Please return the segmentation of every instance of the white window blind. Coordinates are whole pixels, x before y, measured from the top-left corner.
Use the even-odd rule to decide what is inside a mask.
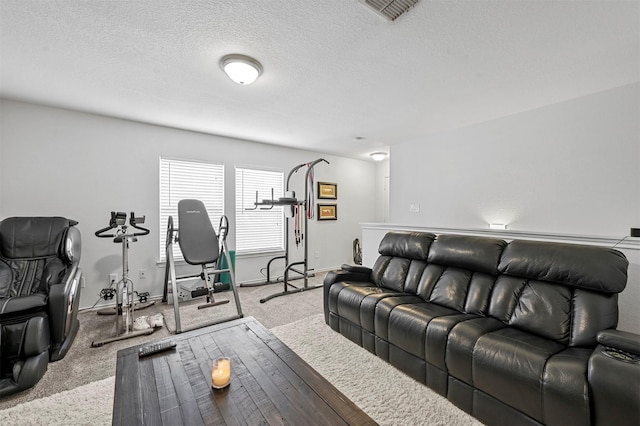
[[[268,210],[261,209],[269,206],[259,206],[254,210],[246,210],[255,208],[256,192],[258,190],[258,200],[270,199],[273,191],[274,200],[283,196],[284,177],[282,172],[278,172],[245,168],[236,168],[236,222],[235,226],[236,244],[237,253],[278,251],[284,249],[284,220],[282,207],[276,206]]]
[[[166,234],[168,217],[173,216],[174,227],[179,228],[178,213],[178,202],[183,199],[200,199],[204,204],[212,224],[217,232],[221,216],[224,214],[224,165],[220,163],[212,163],[164,158],[160,157],[160,252],[160,261],[166,261]],[[174,259],[179,260],[183,259],[178,243],[173,243],[173,250]]]

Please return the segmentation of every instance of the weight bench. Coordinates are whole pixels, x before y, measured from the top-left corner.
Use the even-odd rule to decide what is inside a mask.
[[[176,334],[236,319],[243,317],[231,259],[226,243],[229,227],[226,216],[222,216],[219,229],[220,235],[216,234],[203,203],[199,200],[185,199],[178,202],[178,228],[174,227],[172,216],[168,218],[166,245],[166,260],[163,302],[168,303],[168,293],[172,294],[176,326]],[[192,293],[192,297],[206,296],[206,303],[197,307],[201,309],[212,307],[227,303],[230,300],[215,301],[214,294],[219,292],[233,290],[237,311],[237,315],[221,318],[196,325],[185,329],[181,328],[177,282],[198,277],[206,283],[206,288]],[[177,240],[185,261],[189,264],[201,266],[201,274],[176,277],[175,264],[173,254],[173,244]],[[217,281],[221,274],[228,274],[231,283],[222,283]],[[223,258],[226,262],[224,266]]]

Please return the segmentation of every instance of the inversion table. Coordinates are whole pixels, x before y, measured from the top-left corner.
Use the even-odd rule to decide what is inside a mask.
[[[229,228],[226,216],[221,217],[219,235],[216,235],[204,205],[201,200],[185,199],[178,202],[178,228],[174,227],[172,216],[168,218],[166,245],[166,260],[163,302],[168,302],[168,292],[172,293],[176,326],[176,334],[187,331],[243,317],[242,310],[237,290],[231,257],[226,244],[226,238]],[[181,327],[177,281],[199,277],[206,282],[206,291],[198,296],[206,296],[207,303],[200,305],[198,309],[206,308],[228,303],[228,299],[216,302],[214,298],[214,293],[231,290],[234,296],[237,314],[231,316],[208,321],[184,329]],[[173,253],[173,244],[177,240],[185,261],[191,265],[199,265],[202,269],[200,274],[177,277]],[[225,273],[230,277],[230,284],[226,285],[221,283],[215,282],[217,277]],[[222,268],[221,251],[227,264]]]

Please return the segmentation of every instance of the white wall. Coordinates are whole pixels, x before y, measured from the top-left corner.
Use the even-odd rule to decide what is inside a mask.
[[[1,217],[24,215],[60,215],[78,220],[83,239],[82,266],[87,287],[82,290],[81,307],[93,306],[100,290],[108,285],[108,273],[121,273],[121,247],[107,240],[95,237],[93,232],[108,225],[110,211],[135,211],[137,215],[146,215],[146,224],[153,232],[130,246],[130,270],[138,291],[150,291],[153,296],[162,294],[163,267],[157,265],[159,236],[166,231],[159,228],[159,192],[158,171],[159,156],[225,162],[225,209],[230,221],[234,223],[234,168],[236,164],[281,169],[286,175],[294,166],[323,157],[332,164],[318,164],[315,169],[315,181],[338,182],[338,221],[310,222],[309,236],[310,267],[322,270],[352,261],[352,240],[360,237],[359,223],[375,220],[375,184],[376,167],[374,163],[179,130],[54,108],[0,99],[0,195]],[[238,282],[257,280],[269,257],[238,257],[236,264]],[[292,184],[304,187],[304,169],[292,177]],[[302,259],[302,249],[297,249],[293,245],[292,260]],[[148,279],[138,280],[138,269],[147,269]],[[235,247],[233,233],[229,237],[230,248]],[[304,191],[299,189],[299,199]]]
[[[390,158],[391,164],[391,223],[442,227],[485,228],[489,222],[509,224],[507,229],[569,234],[619,236],[628,235],[630,227],[640,227],[640,84],[633,84],[491,121],[422,138],[392,147]],[[419,213],[409,213],[409,204],[420,204]]]
[[[390,167],[389,169],[390,162],[388,157],[376,164],[376,179],[375,183],[376,205],[376,221],[379,222],[384,223],[389,221],[389,197]]]

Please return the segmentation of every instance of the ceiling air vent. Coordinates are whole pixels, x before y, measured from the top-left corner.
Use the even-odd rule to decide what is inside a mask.
[[[389,20],[393,21],[406,12],[419,1],[417,0],[361,0],[364,4],[368,6],[380,15]]]

